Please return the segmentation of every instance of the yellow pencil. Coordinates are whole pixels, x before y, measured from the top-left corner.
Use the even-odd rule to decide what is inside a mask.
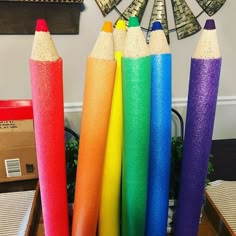
[[[112,103],[111,113],[110,117],[107,141],[104,167],[101,200],[99,216],[99,236],[120,236],[120,199],[121,177],[122,154],[123,132],[123,123],[122,100],[122,87],[121,64],[121,58],[123,53],[124,43],[126,36],[126,28],[125,21],[119,20],[113,33],[114,37],[115,56],[117,63],[116,75],[113,94]]]

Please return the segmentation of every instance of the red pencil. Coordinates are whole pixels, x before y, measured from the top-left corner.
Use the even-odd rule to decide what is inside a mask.
[[[39,176],[41,196],[43,215],[45,230],[45,235],[52,236],[69,236],[68,215],[66,183],[65,147],[64,140],[64,113],[62,69],[62,60],[58,55],[51,38],[45,20],[38,20],[37,22],[30,63],[30,67],[32,94],[33,109],[35,132],[35,136],[37,156]]]

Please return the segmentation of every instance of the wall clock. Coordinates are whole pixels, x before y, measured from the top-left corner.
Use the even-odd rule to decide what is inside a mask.
[[[162,23],[163,29],[169,43],[169,32],[176,32],[178,40],[180,40],[190,36],[200,31],[201,30],[201,26],[197,19],[201,14],[206,13],[207,15],[212,16],[223,6],[226,0],[196,0],[196,1],[202,9],[202,12],[195,16],[192,11],[190,7],[185,0],[170,0],[173,10],[173,15],[175,23],[175,29],[169,29],[168,26],[166,3],[166,0],[154,0],[152,11],[150,17],[149,25],[148,29],[143,29],[147,31],[147,42],[149,39],[149,30],[151,26],[154,21],[159,21]],[[121,19],[128,20],[130,16],[137,16],[140,22],[141,22],[143,15],[146,14],[145,9],[149,0],[133,0],[127,7],[123,13],[119,12],[117,5],[123,0],[95,0],[97,4],[104,16],[108,15],[114,8],[121,16],[116,20]]]

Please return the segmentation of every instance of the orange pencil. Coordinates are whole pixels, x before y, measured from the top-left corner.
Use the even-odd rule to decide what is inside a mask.
[[[116,67],[116,62],[114,58],[114,54],[112,28],[112,22],[105,22],[92,51],[87,60],[86,76],[85,83],[81,129],[80,138],[80,145],[78,157],[78,164],[76,182],[73,217],[72,230],[72,236],[96,236],[96,231],[100,201],[102,179],[107,133],[109,121],[114,82]]]

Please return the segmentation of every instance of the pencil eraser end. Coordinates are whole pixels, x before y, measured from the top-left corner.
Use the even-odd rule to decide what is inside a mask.
[[[38,19],[36,22],[36,29],[35,30],[37,31],[48,32],[48,27],[45,19]]]
[[[105,21],[103,25],[102,30],[104,32],[110,32],[111,33],[113,31],[112,26],[112,22],[108,21]]]
[[[140,25],[139,22],[138,18],[135,16],[131,16],[129,19],[129,23],[128,27],[136,27]]]
[[[204,29],[209,30],[211,30],[216,29],[215,25],[215,21],[213,19],[210,19],[206,20],[206,22],[204,28]]]
[[[161,23],[159,21],[155,21],[152,26],[152,31],[159,30],[163,30]]]
[[[126,22],[125,21],[120,19],[120,21],[119,19],[116,25],[116,29],[121,30],[126,30]]]

